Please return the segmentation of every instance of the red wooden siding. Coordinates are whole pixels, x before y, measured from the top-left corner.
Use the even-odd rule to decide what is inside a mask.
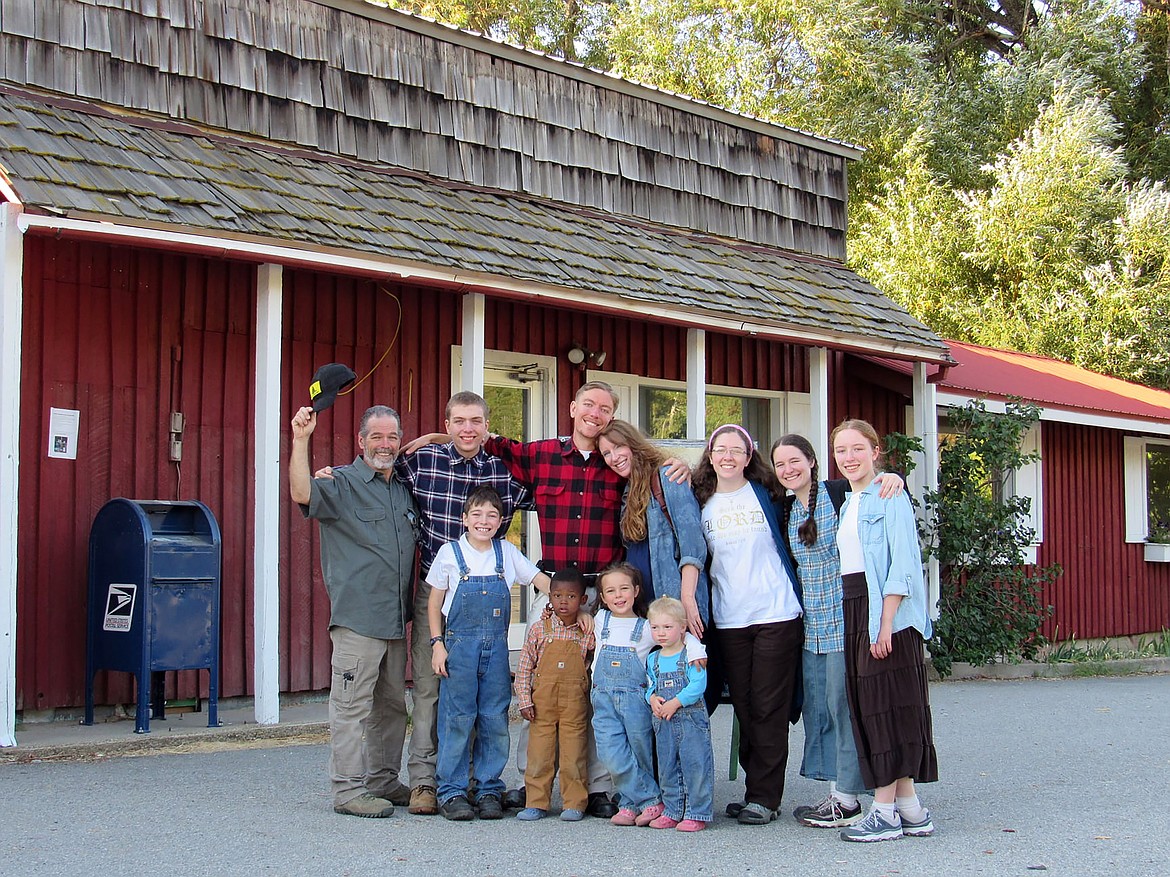
[[[254,267],[130,248],[29,237],[26,241],[23,370],[28,391],[21,395],[21,480],[19,506],[17,709],[79,706],[84,700],[88,533],[96,512],[111,497],[203,500],[215,514],[223,533],[223,695],[245,693],[245,666],[250,667],[250,609],[244,612],[251,571],[247,558],[252,529],[250,514]],[[47,459],[45,454],[50,406],[81,411],[77,461]],[[129,702],[133,696],[129,674],[101,674],[95,691],[99,703]],[[189,697],[206,688],[206,672],[168,673],[168,696]],[[169,412],[182,411],[187,419],[181,469],[168,460]]]
[[[807,393],[809,389],[809,373],[807,348],[748,336],[739,336],[707,332],[707,382],[712,385],[781,392]]]
[[[308,388],[316,367],[333,360],[350,364],[360,378],[370,372],[393,339],[401,308],[401,327],[388,355],[368,378],[321,416],[310,447],[312,468],[351,462],[358,452],[355,435],[362,412],[373,404],[388,404],[401,414],[406,437],[442,428],[444,407],[451,390],[451,346],[458,343],[461,315],[459,294],[304,271],[290,271],[285,274],[282,427],[282,463],[287,466],[290,439],[287,424],[296,408],[308,403]],[[322,577],[317,528],[288,502],[282,504],[283,553],[281,575],[281,690],[297,692],[326,689],[330,678],[329,604]]]
[[[686,329],[602,314],[572,311],[498,299],[487,299],[485,310],[485,344],[488,349],[512,351],[557,357],[558,433],[567,434],[571,428],[567,411],[576,391],[584,381],[584,374],[568,363],[565,355],[576,341],[592,351],[606,351],[605,370],[667,380],[686,380]]]
[[[1066,639],[1075,636],[1079,639],[1147,633],[1170,626],[1170,565],[1144,561],[1143,545],[1124,542],[1124,501],[1123,434],[1119,431],[1045,421],[1042,425],[1041,451],[1043,456],[1044,533],[1038,556],[1039,564],[1061,563],[1064,572],[1044,598],[1055,607],[1055,613],[1045,630],[1046,635]]]

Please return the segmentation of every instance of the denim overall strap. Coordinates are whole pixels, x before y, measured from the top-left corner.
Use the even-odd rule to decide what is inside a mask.
[[[489,637],[506,636],[510,616],[511,594],[503,572],[503,554],[499,540],[492,540],[497,570],[491,575],[473,576],[458,542],[451,543],[460,571],[460,582],[447,617],[446,629],[449,634],[469,634]]]
[[[664,672],[661,670],[660,653],[655,651],[651,656],[656,683],[654,692],[668,702],[687,686],[687,656],[685,645],[677,658],[678,662],[674,670]]]
[[[609,690],[644,690],[647,684],[644,664],[638,655],[636,645],[640,640],[645,627],[645,619],[638,618],[631,633],[629,645],[619,645],[608,642],[609,637],[611,613],[607,611],[602,628],[600,645],[593,678],[594,687]]]

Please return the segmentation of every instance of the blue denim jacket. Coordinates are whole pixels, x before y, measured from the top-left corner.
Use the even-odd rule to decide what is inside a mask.
[[[871,643],[876,642],[879,634],[883,599],[885,595],[904,594],[894,617],[893,633],[912,626],[928,641],[932,635],[932,627],[927,608],[927,597],[922,564],[922,554],[917,532],[914,512],[906,493],[884,501],[879,495],[880,484],[875,482],[854,497],[858,504],[858,529],[864,560],[866,582],[869,594],[869,629]]]
[[[685,565],[695,565],[700,570],[696,591],[696,603],[705,625],[710,619],[708,578],[706,573],[707,547],[701,524],[701,511],[689,484],[675,484],[668,479],[665,465],[659,472],[664,498],[674,524],[673,531],[658,501],[652,495],[647,508],[647,526],[654,591],[656,595],[681,599],[681,568]]]

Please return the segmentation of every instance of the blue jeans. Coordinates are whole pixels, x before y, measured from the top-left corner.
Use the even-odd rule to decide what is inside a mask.
[[[839,790],[851,794],[860,794],[867,791],[860,769],[845,685],[845,664],[843,651],[819,654],[804,650],[802,656],[804,694],[803,719],[805,738],[801,775],[813,779],[835,781]]]
[[[657,748],[657,755],[663,802],[665,806],[664,815],[678,821],[685,819],[708,822],[713,819],[713,802],[714,766],[709,721],[704,702],[700,700],[697,704],[680,708],[668,722],[654,717],[652,722]]]
[[[658,802],[660,797],[652,772],[653,764],[651,714],[643,689],[602,689],[594,686],[591,695],[593,714],[592,723],[598,755],[610,774],[617,792],[619,806],[638,811]]]
[[[505,788],[500,778],[508,759],[509,747],[508,711],[511,699],[511,678],[506,637],[447,633],[446,637],[448,677],[442,680],[439,693],[438,736],[440,742],[436,768],[437,796],[441,804],[469,791],[469,756],[474,763],[474,772],[479,797],[490,795],[501,796]],[[471,735],[473,727],[476,734],[472,753]]]

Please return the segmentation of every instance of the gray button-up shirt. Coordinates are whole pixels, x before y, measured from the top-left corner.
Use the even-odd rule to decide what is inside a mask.
[[[398,478],[384,479],[358,455],[352,465],[334,468],[332,479],[312,479],[310,504],[301,511],[320,523],[322,569],[331,604],[330,626],[346,627],[362,635],[382,639],[405,638],[405,626],[411,615],[415,552],[419,521],[416,505],[405,485]]]

